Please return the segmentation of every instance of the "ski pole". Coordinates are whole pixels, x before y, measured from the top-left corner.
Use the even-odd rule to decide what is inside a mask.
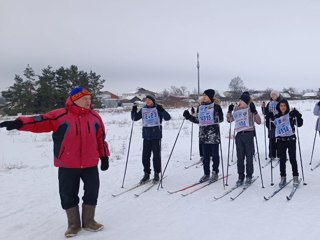
[[[273,186],[274,185],[273,180],[273,160],[274,158],[273,157],[275,156],[271,156],[270,161],[271,167],[271,184],[269,185]],[[271,151],[271,155],[274,155],[272,154],[273,150],[272,150],[274,146],[275,145],[271,144],[271,138],[269,140],[269,146],[271,145],[272,147],[271,146],[271,150],[270,152],[270,148],[269,151],[270,153]],[[269,119],[269,128],[270,130],[268,131],[272,131],[271,124],[271,119]]]
[[[124,187],[124,183],[127,169],[128,162],[130,150],[132,136],[134,121],[132,120],[130,135],[129,140],[127,155],[126,161],[124,174],[122,184],[122,188]]]
[[[162,183],[163,177],[167,168],[168,164],[170,160],[174,149],[180,133],[185,120],[185,118],[184,118],[181,125],[177,135],[173,146],[168,159],[163,172],[161,176],[160,182],[159,182],[157,190],[159,190],[160,186],[162,187]]]
[[[224,190],[226,185],[225,182],[224,167],[223,161],[222,148],[221,134],[220,130],[220,126],[219,119],[218,120],[219,133],[220,143],[220,150],[221,160],[222,174],[223,180],[223,184]]]
[[[192,154],[193,140],[193,124],[192,122],[191,129],[191,138],[190,153],[190,160],[192,160]]]
[[[265,107],[263,107],[262,110],[264,117],[264,137],[265,151],[265,160],[267,160],[267,151],[266,136],[266,118],[265,111]]]
[[[230,151],[230,146],[231,138],[230,140],[231,136],[231,121],[229,124],[229,135],[228,146],[228,150],[227,165],[226,180],[226,184],[224,185],[228,186],[228,175],[229,167]]]
[[[313,164],[312,163],[313,156],[314,152],[315,143],[317,135],[317,131],[316,129],[315,134],[313,144],[311,157],[309,165]]]
[[[234,157],[234,153],[235,139],[235,130],[234,128],[233,135],[233,140],[232,153],[231,162],[233,162]]]
[[[259,150],[257,138],[256,130],[254,122],[254,114],[253,117],[253,122],[254,132],[256,144],[257,152],[259,167],[261,179],[262,187],[263,189],[264,187],[262,173],[261,167],[261,163],[260,159]]]
[[[299,132],[298,128],[298,124],[297,117],[295,117],[295,119],[297,130],[297,136],[299,151],[300,158],[301,168],[302,175],[303,181],[303,185],[307,185],[307,183],[305,181],[303,168],[302,159],[301,149],[300,142]]]

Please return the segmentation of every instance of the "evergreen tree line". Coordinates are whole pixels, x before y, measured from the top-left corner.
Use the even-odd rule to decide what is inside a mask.
[[[24,71],[22,76],[16,74],[14,79],[15,83],[6,91],[1,92],[7,103],[3,110],[7,115],[16,115],[17,113],[28,114],[43,113],[59,107],[64,107],[66,99],[70,90],[75,87],[81,86],[89,90],[92,94],[92,103],[95,108],[100,108],[102,105],[100,97],[101,91],[104,85],[105,80],[101,78],[101,76],[91,71],[90,72],[80,71],[77,66],[72,65],[68,68],[61,67],[55,70],[50,66],[43,69],[41,75],[36,75],[33,69],[28,65]]]

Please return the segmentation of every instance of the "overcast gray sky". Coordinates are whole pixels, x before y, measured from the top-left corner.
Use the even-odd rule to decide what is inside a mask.
[[[73,64],[86,71],[92,70],[106,79],[105,89],[118,93],[135,90],[138,86],[157,91],[173,85],[184,86],[191,90],[197,87],[196,53],[200,52],[200,65],[201,89],[214,88],[221,92],[227,90],[229,82],[233,77],[240,76],[248,88],[263,89],[268,87],[279,89],[291,86],[300,89],[310,88],[319,89],[320,69],[319,63],[320,49],[320,0],[314,0],[198,0],[56,0],[52,1],[38,0],[0,0],[0,90],[4,90],[13,84],[14,74],[21,74],[28,63],[40,75],[43,68],[49,65],[57,68],[61,66],[68,67]]]

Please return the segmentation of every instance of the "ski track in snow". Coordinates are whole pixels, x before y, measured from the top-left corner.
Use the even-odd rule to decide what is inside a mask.
[[[263,199],[275,190],[279,181],[279,165],[273,170],[275,186],[270,187],[270,166],[263,169],[264,190],[259,179],[235,201],[230,201],[230,197],[236,194],[240,189],[215,202],[213,197],[218,196],[224,192],[222,180],[186,197],[182,197],[179,193],[169,195],[167,191],[172,191],[196,182],[203,174],[202,168],[192,167],[188,169],[183,168],[198,159],[198,127],[194,125],[193,158],[190,162],[190,135],[191,123],[186,121],[181,132],[166,172],[167,177],[163,182],[164,188],[159,190],[155,187],[138,198],[134,198],[134,193],[139,193],[143,187],[114,198],[111,194],[120,192],[126,159],[128,139],[131,125],[130,112],[107,111],[101,113],[107,130],[107,140],[111,151],[110,168],[107,172],[100,172],[100,193],[95,219],[105,225],[104,231],[93,233],[82,230],[75,239],[103,239],[118,240],[139,239],[158,240],[166,239],[187,240],[212,238],[217,239],[277,239],[281,238],[293,240],[309,239],[307,240],[319,239],[320,209],[320,169],[310,171],[310,159],[316,119],[312,112],[316,101],[308,100],[296,102],[290,101],[291,108],[295,107],[303,113],[304,125],[299,130],[306,186],[301,185],[291,201],[287,202],[286,197],[291,191],[291,183],[268,202]],[[66,216],[60,205],[58,190],[57,168],[53,167],[51,134],[36,134],[0,129],[0,239],[33,239],[46,239],[50,240],[63,239],[67,224]],[[136,184],[143,175],[141,159],[142,143],[141,122],[135,122],[129,161],[125,183],[125,189]],[[164,167],[182,122],[182,113],[184,109],[168,109],[173,119],[163,124],[162,163]],[[229,125],[225,120],[221,125],[224,166],[225,172],[227,167],[227,154]],[[257,127],[261,164],[265,163],[263,124]],[[237,178],[236,165],[229,167],[228,189],[233,187]],[[313,165],[320,161],[319,138],[317,138],[313,161]],[[287,176],[291,178],[291,165],[287,162]],[[260,175],[258,162],[255,162],[255,175]],[[300,176],[301,172],[299,153],[297,147],[297,157]],[[225,114],[228,106],[222,106]],[[80,199],[82,195],[82,189],[80,189]],[[257,106],[259,113],[261,107]]]

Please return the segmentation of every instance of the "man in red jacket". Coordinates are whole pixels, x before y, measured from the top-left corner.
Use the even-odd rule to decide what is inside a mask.
[[[84,191],[82,209],[82,228],[91,231],[98,231],[102,229],[103,225],[98,223],[94,220],[95,210],[97,203],[100,182],[97,165],[100,157],[101,161],[101,170],[106,171],[109,166],[109,152],[107,143],[105,140],[105,129],[101,118],[97,112],[92,109],[91,102],[91,95],[89,91],[81,87],[76,87],[70,91],[69,96],[66,101],[66,106],[63,108],[56,109],[45,114],[29,117],[19,117],[13,121],[7,121],[0,123],[0,127],[4,127],[8,130],[16,129],[22,131],[28,131],[36,133],[49,132],[53,132],[52,136],[54,147],[54,165],[58,168],[59,190],[62,208],[66,210],[68,221],[68,228],[64,236],[71,237],[76,235],[81,229],[81,224],[79,208],[79,199],[78,195],[80,182],[80,178],[84,184]]]

